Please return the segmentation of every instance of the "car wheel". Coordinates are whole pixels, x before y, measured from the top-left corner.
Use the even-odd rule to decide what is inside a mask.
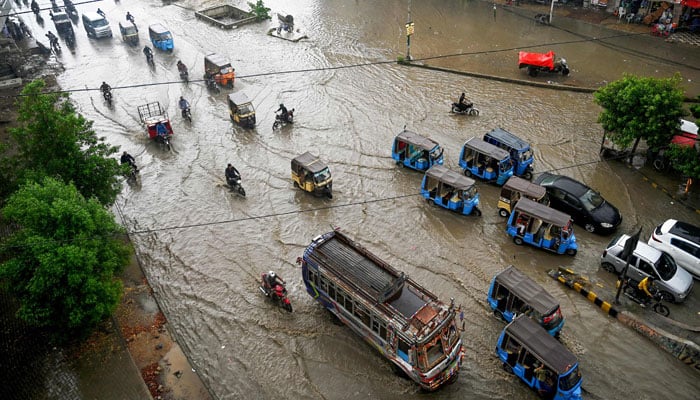
[[[674,297],[671,293],[662,290],[662,291],[659,292],[659,295],[663,301],[671,303],[675,302],[674,301]]]
[[[586,231],[591,232],[589,233],[594,233],[596,229],[594,225],[590,223],[586,223],[584,227]]]
[[[505,218],[509,217],[509,212],[506,210],[502,208],[500,209],[499,210],[499,214],[500,216]]]
[[[616,273],[616,271],[613,265],[607,262],[603,262],[601,265],[602,268],[606,271],[612,273]]]
[[[516,235],[513,239],[514,243],[517,245],[522,245],[524,243],[522,238],[517,236]]]

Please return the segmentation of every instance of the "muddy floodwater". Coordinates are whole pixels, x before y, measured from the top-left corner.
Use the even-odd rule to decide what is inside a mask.
[[[576,229],[580,250],[575,257],[553,255],[530,247],[516,246],[504,232],[505,222],[496,211],[499,188],[480,182],[482,217],[465,217],[428,205],[418,193],[422,174],[397,167],[391,158],[392,139],[405,127],[436,139],[445,149],[446,165],[454,170],[463,141],[500,126],[531,142],[535,152],[535,173],[551,171],[572,176],[599,190],[624,216],[619,232],[632,232],[642,226],[645,238],[658,223],[672,217],[698,223],[697,215],[670,200],[621,163],[600,162],[598,151],[602,133],[592,95],[515,85],[384,63],[405,54],[406,1],[265,1],[274,13],[293,14],[297,28],[310,38],[294,44],[265,34],[278,19],[225,31],[196,20],[192,11],[218,2],[123,2],[99,4],[112,23],[115,37],[104,40],[88,39],[81,25],[75,25],[78,46],[73,53],[64,48],[59,58],[66,68],[58,80],[64,89],[96,88],[105,80],[114,88],[114,105],[108,108],[97,91],[72,93],[73,100],[107,140],[134,155],[141,169],[139,184],[126,185],[114,211],[124,215],[143,266],[179,341],[216,398],[308,398],[312,399],[407,398],[535,399],[535,394],[501,368],[493,350],[503,324],[494,318],[485,300],[490,278],[511,263],[547,288],[561,303],[566,322],[560,339],[579,358],[585,398],[694,399],[700,386],[696,372],[602,312],[585,299],[549,278],[544,272],[563,265],[596,279],[601,296],[613,297],[614,277],[598,268],[601,252],[610,239]],[[305,291],[296,260],[312,239],[336,226],[447,302],[452,297],[464,308],[466,356],[457,381],[433,394],[422,394],[415,383],[395,376],[389,363],[346,327],[334,325],[327,314]],[[534,51],[552,49],[566,56],[572,68],[571,76],[537,78],[592,87],[621,77],[623,71],[669,77],[676,69],[683,75],[686,91],[697,93],[698,49],[689,49],[690,60],[670,65],[659,58],[644,56],[644,49],[668,45],[645,37],[627,38],[603,45],[590,41],[544,46],[614,33],[569,20],[565,30],[539,26],[499,7],[495,19],[489,2],[428,0],[411,4],[416,30],[410,49],[414,58],[470,52],[481,54],[427,62],[438,65],[526,80],[525,72],[517,70],[517,50],[493,51],[528,46]],[[189,66],[191,79],[201,79],[205,54],[219,52],[230,59],[238,74],[233,91],[246,93],[257,110],[257,128],[247,131],[230,123],[226,99],[229,89],[212,95],[200,81],[180,83],[175,63],[180,59]],[[334,180],[334,199],[315,198],[293,187],[290,177],[290,159],[308,150],[329,164]],[[136,107],[155,100],[168,109],[174,127],[173,151],[167,152],[146,138]],[[294,311],[291,315],[269,304],[256,287],[261,274],[272,268],[287,280]],[[147,24],[162,20],[172,31],[176,49],[171,53],[155,52],[155,67],[149,67],[141,50],[148,40]],[[117,23],[130,11],[139,27],[140,45],[131,48],[120,39]],[[224,188],[223,170],[231,162],[241,171],[247,198],[237,197]],[[479,117],[451,116],[449,106],[463,90],[481,111]],[[697,292],[684,305],[671,305],[671,315],[683,315],[691,325],[699,325]],[[274,112],[281,103],[295,110],[295,124],[273,132]],[[176,104],[181,95],[192,104],[193,123],[183,122]],[[33,31],[43,38],[44,31],[31,20]],[[78,7],[93,10],[92,3]]]

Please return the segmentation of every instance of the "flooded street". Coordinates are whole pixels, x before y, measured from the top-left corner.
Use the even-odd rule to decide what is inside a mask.
[[[371,398],[424,398],[417,385],[394,375],[390,364],[346,327],[334,325],[327,312],[306,293],[296,260],[314,237],[337,227],[447,302],[452,297],[464,308],[466,356],[457,381],[428,397],[456,399],[537,398],[520,380],[504,372],[493,350],[503,324],[494,318],[485,299],[490,278],[512,263],[550,291],[561,303],[566,320],[561,341],[579,358],[585,398],[694,399],[700,386],[696,372],[546,275],[545,271],[562,266],[590,276],[601,284],[596,292],[611,301],[615,277],[599,269],[600,255],[611,238],[594,235],[576,226],[580,252],[574,257],[553,255],[531,247],[518,247],[505,233],[505,221],[495,210],[500,188],[480,182],[482,217],[465,217],[428,205],[419,194],[421,174],[397,167],[391,158],[391,141],[404,127],[435,139],[445,148],[446,166],[459,171],[457,160],[463,141],[500,126],[531,142],[535,152],[535,174],[548,171],[569,175],[599,190],[624,216],[619,232],[632,233],[642,226],[645,240],[656,225],[671,217],[698,224],[698,216],[650,186],[624,164],[599,162],[598,152],[602,131],[596,121],[599,111],[591,95],[509,84],[384,63],[346,69],[336,67],[394,60],[405,52],[406,1],[373,2],[332,0],[266,1],[273,13],[292,14],[299,29],[311,38],[294,44],[265,34],[278,20],[248,25],[227,31],[197,21],[189,7],[199,9],[219,2],[180,2],[175,5],[127,1],[99,4],[111,21],[114,39],[88,39],[81,25],[74,25],[78,46],[73,54],[65,46],[59,58],[66,70],[58,79],[64,89],[98,88],[103,80],[113,86],[114,104],[110,109],[97,91],[71,93],[72,98],[100,135],[134,156],[141,170],[139,185],[126,185],[115,209],[125,217],[142,264],[180,343],[215,396],[220,399],[288,397],[322,399]],[[568,20],[567,31],[538,26],[500,8],[495,18],[488,2],[413,1],[412,15],[417,27],[410,51],[414,58],[466,52],[483,52],[478,55],[427,61],[435,65],[526,80],[525,72],[517,69],[517,51],[490,52],[496,50],[580,40],[574,28],[589,36],[601,36],[592,27]],[[589,87],[620,78],[623,71],[668,77],[670,68],[697,79],[700,51],[690,47],[687,65],[670,65],[635,53],[651,45],[627,39],[624,52],[592,42],[550,46],[573,66],[571,76],[536,78]],[[227,56],[236,70],[235,92],[245,92],[257,109],[257,128],[247,131],[230,123],[226,99],[229,89],[213,96],[201,82],[180,83],[175,62],[181,60],[189,67],[191,79],[202,79],[204,56],[213,51]],[[316,198],[292,186],[289,161],[307,150],[328,163],[333,175],[334,199]],[[174,126],[173,151],[168,153],[147,139],[136,106],[155,101],[167,108]],[[268,303],[257,287],[261,273],[273,269],[286,280],[295,313],[289,314]],[[150,69],[141,50],[148,41],[148,24],[162,20],[174,34],[174,53],[155,52],[155,67]],[[131,48],[119,38],[118,24],[129,10],[140,30],[140,45]],[[224,187],[224,170],[229,161],[241,172],[247,198],[237,197]],[[481,111],[479,117],[451,116],[449,106],[463,90]],[[684,305],[671,305],[671,316],[682,314],[689,325],[699,326],[697,292]],[[281,103],[296,109],[294,125],[273,132],[274,112]],[[192,104],[193,123],[184,122],[176,105],[180,95]],[[693,96],[700,94],[699,79],[683,84]],[[45,32],[27,15],[36,37]],[[45,29],[54,29],[47,17]]]

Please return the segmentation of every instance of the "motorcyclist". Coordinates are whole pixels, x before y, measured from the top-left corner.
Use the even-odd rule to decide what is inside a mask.
[[[127,163],[136,171],[138,171],[138,167],[136,166],[134,157],[130,155],[127,151],[124,151],[120,159],[121,164],[127,164]]]
[[[641,280],[637,286],[638,294],[641,300],[642,296],[646,296],[649,298],[653,299],[655,290],[653,288],[653,278],[647,276]]]
[[[279,107],[276,111],[276,112],[280,112],[281,111],[280,117],[286,122],[288,122],[288,111],[284,104],[280,103]]]
[[[102,90],[103,97],[107,98],[107,96],[111,95],[111,86],[105,82],[103,81],[102,85],[100,87],[101,92]]]
[[[273,290],[278,284],[283,285],[287,283],[279,276],[273,271],[269,271],[266,275],[266,282],[270,289],[273,294],[274,292]]]
[[[33,12],[38,15],[40,10],[40,8],[36,0],[32,0],[30,7]]]
[[[182,95],[179,100],[178,105],[181,110],[181,112],[184,119],[186,112],[190,107],[189,103]]]
[[[460,111],[464,111],[468,109],[469,108],[473,107],[473,102],[471,102],[467,100],[464,92],[462,92],[461,96],[460,96],[457,104],[460,110]]]
[[[217,83],[216,82],[214,75],[210,74],[207,74],[205,80],[206,78],[206,84],[208,88],[212,89],[216,88]]]
[[[147,60],[149,60],[153,58],[153,52],[149,46],[145,46],[143,50],[143,52],[146,56]]]
[[[55,48],[60,48],[59,42],[58,41],[58,37],[55,35],[50,31],[47,31],[49,32],[45,35],[49,40],[50,46],[54,47]]]
[[[233,187],[236,183],[241,177],[241,176],[238,170],[230,163],[229,163],[225,171],[225,175],[227,184]]]
[[[126,16],[126,21],[131,22],[133,24],[135,24],[135,20],[132,14],[129,14],[131,13],[127,11]]]

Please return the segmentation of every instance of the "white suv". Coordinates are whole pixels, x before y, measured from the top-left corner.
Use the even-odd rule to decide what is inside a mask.
[[[700,278],[700,228],[690,224],[672,219],[669,219],[655,228],[648,241],[649,245],[657,249],[667,253],[673,257],[677,264],[685,269],[697,278]]]

